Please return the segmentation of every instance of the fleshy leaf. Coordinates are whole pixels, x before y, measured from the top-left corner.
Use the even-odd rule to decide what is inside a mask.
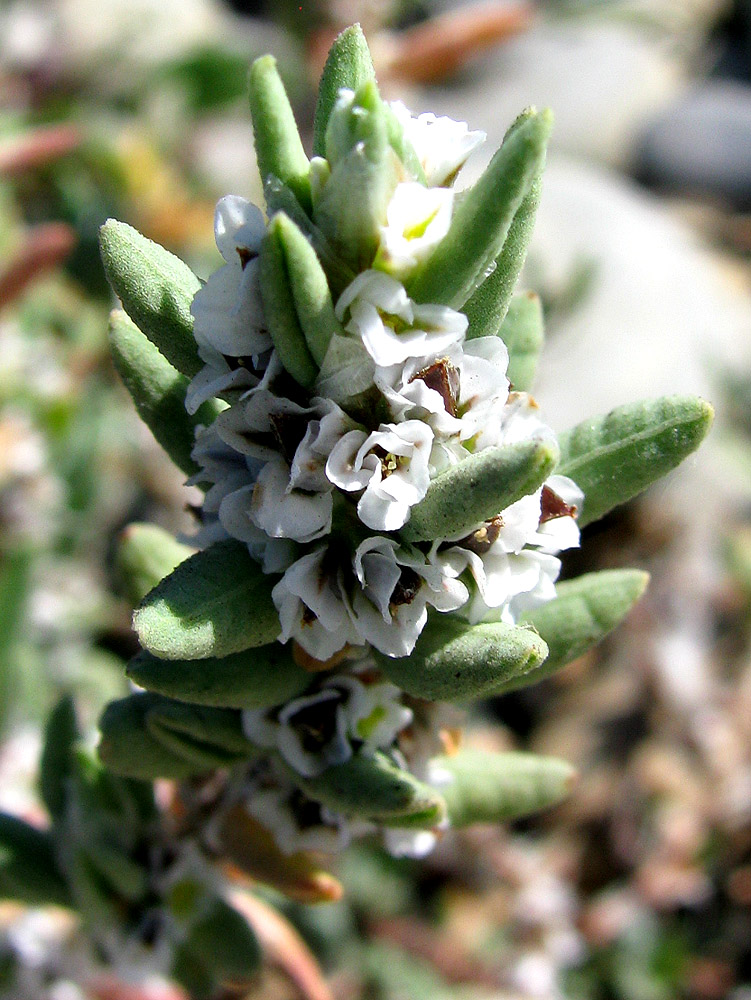
[[[120,537],[116,557],[118,572],[126,587],[130,598],[134,604],[140,602],[157,584],[196,550],[177,541],[172,534],[157,525],[145,523],[132,523],[125,528]]]
[[[416,270],[407,283],[407,291],[415,301],[445,304],[459,309],[468,300],[503,247],[516,214],[542,169],[552,121],[550,111],[532,112],[515,128],[511,129],[483,175],[456,206],[449,231],[428,260]]]
[[[161,660],[144,650],[128,663],[127,674],[140,687],[193,704],[244,709],[265,707],[280,704],[300,694],[310,683],[310,674],[296,664],[288,647],[273,643],[256,649],[243,651],[223,658],[210,657],[202,660]]]
[[[375,84],[372,80],[358,89],[351,107],[334,110],[327,129],[327,156],[332,165],[332,173],[316,204],[314,218],[338,256],[358,272],[371,267],[380,239],[380,227],[385,223],[388,204],[399,180],[400,168],[389,141],[386,113]]]
[[[307,345],[317,368],[321,365],[332,337],[335,333],[344,334],[343,328],[336,317],[327,278],[315,252],[303,233],[285,214],[279,213],[271,220],[269,227],[278,239],[282,250],[296,315]]]
[[[431,482],[424,498],[411,508],[410,519],[400,531],[402,537],[411,542],[431,540],[437,538],[456,538],[473,530],[484,521],[489,520],[516,501],[535,492],[553,470],[558,459],[558,448],[553,440],[532,440],[488,449],[471,455],[444,471]]]
[[[292,191],[277,178],[270,176],[264,186],[264,191],[269,217],[278,212],[284,212],[295,224],[310,242],[328,277],[332,294],[338,295],[355,277],[354,271],[342,261],[323,232],[307,215]]]
[[[139,415],[149,428],[157,441],[179,468],[189,476],[200,470],[191,457],[197,424],[209,425],[221,410],[221,404],[207,400],[192,417],[185,409],[185,398],[189,380],[178,372],[122,310],[115,310],[110,315],[109,338],[114,364],[133,400]]]
[[[306,211],[310,210],[309,162],[304,150],[285,89],[276,67],[276,60],[269,54],[254,60],[249,73],[249,94],[255,146],[259,170],[263,184],[271,174],[290,187]]]
[[[522,620],[534,626],[547,643],[549,650],[548,658],[539,668],[528,674],[511,680],[502,690],[506,691],[539,682],[581,655],[601,640],[619,624],[643,594],[650,576],[643,571],[632,569],[613,569],[588,574],[556,584],[556,598],[526,613]]]
[[[196,553],[180,564],[146,596],[134,615],[134,627],[144,648],[163,659],[199,659],[214,656],[219,657],[272,642],[278,637],[280,629],[278,616],[270,595],[277,578],[263,573],[260,566],[251,558],[245,545],[233,540],[220,542]]]
[[[262,242],[259,265],[260,269],[260,281],[266,324],[280,358],[285,368],[298,383],[306,388],[312,388],[318,373],[318,368],[307,346],[297,313],[284,249],[275,215],[271,221]]]
[[[366,40],[359,23],[347,28],[337,36],[329,52],[320,80],[314,122],[313,153],[317,156],[326,156],[326,131],[331,113],[341,88],[346,88],[356,92],[363,83],[375,79],[375,72]]]
[[[70,905],[68,890],[57,866],[51,835],[9,814],[0,813],[0,897],[11,898],[33,905],[57,904]]]
[[[101,738],[98,749],[101,760],[115,774],[149,781],[159,777],[178,779],[185,779],[208,768],[197,768],[195,764],[171,750],[147,729],[147,718],[157,696],[145,692],[110,702],[105,709],[100,721]]]
[[[429,700],[458,702],[491,696],[504,688],[510,679],[522,677],[539,668],[547,654],[547,645],[533,629],[497,622],[472,625],[450,617],[432,616],[409,657],[391,658],[374,651],[374,655],[383,673],[395,684],[413,696]]]
[[[387,822],[388,826],[413,825],[415,818],[420,828],[438,824],[445,816],[445,806],[441,795],[408,772],[398,767],[382,752],[368,753],[360,751],[343,764],[329,767],[317,778],[305,778],[288,768],[289,775],[306,793],[335,811],[380,822]]]
[[[541,193],[541,175],[543,162],[540,162],[538,174],[532,180],[527,192],[513,217],[500,252],[493,261],[491,273],[486,277],[461,309],[469,318],[468,338],[496,335],[509,309],[513,292],[525,261]],[[516,120],[509,129],[504,141],[525,123],[535,113],[528,108]]]
[[[125,311],[141,332],[150,340],[177,371],[190,379],[203,367],[192,332],[193,324],[190,308],[193,297],[200,287],[200,281],[181,260],[125,223],[110,219],[100,228],[100,248],[106,275]]]
[[[677,466],[700,445],[711,425],[714,411],[710,404],[700,398],[691,396],[669,396],[657,400],[621,406],[606,415],[583,422],[560,436],[561,459],[558,472],[573,479],[584,492],[583,508],[579,515],[579,523],[583,526],[601,517],[614,507],[634,497]]]
[[[166,697],[155,696],[146,718],[146,724],[149,731],[180,753],[181,739],[185,738],[186,753],[192,753],[193,749],[208,756],[213,753],[225,762],[229,759],[242,759],[251,757],[256,750],[243,733],[240,710],[236,710],[186,704]]]
[[[496,823],[517,819],[556,805],[570,793],[576,776],[574,768],[565,761],[526,753],[491,753],[467,749],[452,756],[437,758],[434,762],[437,767],[448,772],[454,780],[440,787],[446,801],[451,826],[462,827],[475,823]]]
[[[512,386],[519,391],[529,391],[533,384],[540,352],[544,341],[544,321],[541,301],[535,293],[525,292],[513,297],[505,318],[498,332],[498,336],[504,341],[509,353],[509,363],[507,374]]]
[[[45,725],[43,749],[40,762],[39,779],[39,788],[41,796],[52,818],[59,818],[64,811],[66,800],[66,785],[74,767],[74,748],[79,738],[79,734],[73,702],[70,696],[61,699],[52,711]]]

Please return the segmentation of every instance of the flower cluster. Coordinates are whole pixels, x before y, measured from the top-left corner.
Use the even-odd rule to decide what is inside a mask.
[[[372,266],[357,274],[337,298],[334,309],[343,331],[333,335],[315,383],[307,392],[285,370],[265,326],[257,262],[266,226],[259,208],[234,195],[221,200],[216,211],[216,242],[226,262],[197,293],[193,303],[194,329],[204,367],[189,386],[188,407],[192,412],[207,398],[220,394],[232,404],[199,433],[193,457],[201,468],[194,480],[211,483],[204,506],[204,540],[231,537],[242,540],[267,572],[281,575],[272,592],[282,625],[281,641],[295,640],[311,657],[325,662],[345,647],[371,646],[392,657],[410,654],[428,618],[428,609],[463,614],[469,621],[515,620],[524,609],[552,597],[560,565],[557,552],[579,543],[574,517],[583,497],[573,482],[560,475],[461,536],[411,543],[398,535],[438,474],[484,449],[552,436],[530,395],[513,391],[507,378],[508,352],[500,337],[466,339],[467,317],[449,306],[412,302],[403,282],[445,236],[451,217],[454,190],[445,186],[483,136],[460,123],[430,115],[409,116],[402,104],[393,106],[433,186],[407,181],[397,184],[388,204]],[[339,101],[352,102],[352,92],[342,91]]]
[[[281,850],[338,849],[355,833],[374,829],[372,822],[355,823],[305,794],[288,773],[311,778],[361,752],[383,751],[400,767],[434,781],[428,758],[441,751],[436,712],[414,711],[401,691],[378,675],[368,647],[392,658],[411,654],[431,612],[454,612],[472,624],[487,621],[515,622],[523,611],[552,598],[561,564],[556,553],[579,543],[576,515],[583,494],[570,479],[556,475],[494,515],[446,536],[414,541],[402,532],[437,476],[484,450],[552,438],[531,396],[509,385],[507,347],[497,335],[467,338],[468,316],[446,305],[412,301],[404,285],[447,235],[454,206],[453,180],[471,151],[485,138],[464,124],[426,114],[414,117],[398,102],[390,109],[415,152],[426,182],[398,179],[384,207],[369,265],[350,278],[333,301],[334,321],[314,379],[307,386],[291,376],[269,332],[265,315],[260,258],[267,227],[260,209],[238,196],[223,197],[216,209],[216,241],[225,263],[198,291],[193,301],[194,332],[204,366],[190,384],[186,406],[192,414],[208,399],[219,396],[229,404],[211,425],[199,429],[193,456],[200,469],[193,480],[207,485],[200,544],[231,537],[243,542],[274,583],[272,594],[281,625],[280,641],[294,643],[297,661],[348,672],[318,674],[324,679],[286,704],[244,712],[244,731],[251,742],[276,756],[254,764],[244,779],[249,814],[273,829]],[[423,853],[434,844],[435,832],[386,828],[386,844],[395,853]],[[334,183],[327,161],[313,159],[311,173],[321,185]],[[355,94],[342,89],[333,115],[352,112]]]

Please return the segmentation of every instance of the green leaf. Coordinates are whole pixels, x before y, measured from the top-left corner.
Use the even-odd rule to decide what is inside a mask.
[[[492,272],[486,277],[464,305],[462,311],[467,315],[469,322],[467,339],[498,334],[510,307],[513,293],[526,258],[540,196],[541,184],[539,176],[533,183],[514,216],[501,250],[494,262]]]
[[[244,917],[223,900],[216,898],[201,917],[191,926],[186,943],[192,955],[209,969],[217,979],[244,980],[258,970],[262,957],[259,943]]]
[[[211,657],[201,660],[161,660],[144,650],[129,662],[127,669],[128,676],[140,687],[186,702],[202,705],[243,709],[267,707],[283,703],[301,693],[310,684],[311,676],[294,662],[289,648],[277,642],[251,650],[247,650],[222,658]]]
[[[0,813],[0,896],[15,899],[30,905],[56,904],[70,906],[69,894],[56,862],[52,836],[9,814]]]
[[[345,763],[328,768],[317,778],[304,778],[287,768],[291,779],[310,796],[333,810],[393,826],[405,824],[426,827],[438,824],[446,814],[442,797],[436,791],[414,777],[411,773],[396,766],[382,752],[368,753],[361,751],[356,753]]]
[[[557,583],[557,597],[523,615],[523,621],[533,626],[547,642],[549,652],[547,660],[533,672],[510,681],[502,690],[507,691],[539,682],[581,655],[600,641],[619,624],[642,595],[648,583],[649,575],[643,571],[631,569],[617,569],[586,574],[571,580]]]
[[[27,632],[25,623],[27,606],[31,589],[32,554],[30,548],[24,542],[0,555],[0,733],[4,730],[15,711],[23,700],[24,639]]]
[[[318,373],[318,368],[306,342],[296,309],[284,247],[275,216],[271,221],[262,241],[259,263],[260,284],[266,324],[280,358],[285,368],[294,379],[305,388],[312,388]]]
[[[459,702],[495,695],[511,679],[526,675],[540,667],[547,654],[547,645],[533,629],[497,622],[470,625],[450,616],[432,616],[409,657],[390,658],[374,650],[373,654],[381,670],[391,681],[409,694],[426,700]]]
[[[67,795],[67,785],[75,766],[74,747],[80,737],[73,702],[69,696],[65,696],[58,703],[50,714],[45,727],[44,744],[40,762],[39,785],[40,794],[51,816],[56,819],[64,813]]]
[[[269,218],[278,212],[284,212],[295,224],[310,242],[328,277],[332,294],[338,294],[351,283],[356,273],[339,257],[323,232],[308,216],[291,190],[275,177],[270,176],[263,187]]]
[[[133,400],[140,417],[149,428],[157,441],[179,468],[188,475],[198,472],[200,467],[190,458],[194,445],[196,424],[211,424],[221,410],[221,405],[209,400],[192,416],[185,410],[185,398],[189,380],[175,369],[123,311],[115,310],[110,315],[109,338],[114,364]]]
[[[130,901],[137,901],[146,894],[149,888],[149,873],[143,866],[133,860],[120,850],[109,844],[98,842],[84,844],[83,849],[91,866],[96,870],[102,879],[120,896]]]
[[[583,526],[601,517],[614,507],[632,498],[673,469],[699,446],[711,426],[714,411],[710,404],[700,398],[691,396],[669,396],[657,400],[621,406],[604,416],[585,421],[560,436],[561,460],[557,472],[572,478],[584,492],[583,508],[579,516],[579,524]]]
[[[134,604],[140,602],[157,584],[196,550],[177,541],[171,533],[156,525],[144,523],[132,523],[125,528],[120,537],[116,555],[118,573],[127,588],[128,596]]]
[[[192,332],[193,324],[190,308],[193,297],[200,287],[200,281],[182,261],[126,224],[110,219],[100,228],[100,249],[107,278],[126,312],[140,330],[182,375],[191,378],[203,367]]]
[[[314,121],[313,153],[317,156],[326,156],[326,131],[331,113],[338,97],[339,89],[346,88],[356,92],[363,83],[375,79],[375,72],[366,40],[359,23],[347,28],[337,36],[329,52],[320,81]]]
[[[530,440],[524,442],[486,449],[471,455],[444,471],[431,482],[424,498],[411,508],[409,520],[400,531],[401,537],[410,542],[427,541],[439,538],[456,538],[475,529],[484,521],[490,520],[513,503],[538,489],[554,468],[558,459],[558,450],[555,442],[548,440]]]
[[[269,54],[254,60],[249,73],[249,96],[257,160],[262,182],[272,175],[290,187],[306,211],[310,210],[309,162],[304,150],[285,89],[276,67],[276,60]]]
[[[113,897],[111,885],[104,879],[87,854],[85,845],[77,844],[72,849],[67,845],[66,871],[72,897],[84,923],[90,928],[96,928],[100,934],[104,928],[113,929],[118,927],[121,921],[121,912],[117,900]]]
[[[447,804],[450,825],[461,828],[474,823],[496,823],[517,819],[556,805],[570,793],[576,774],[572,766],[562,760],[525,753],[491,753],[467,749],[460,751],[455,755],[436,759],[435,763],[439,769],[448,771],[454,780],[440,788]]]
[[[323,361],[333,334],[344,334],[343,328],[336,317],[327,278],[315,251],[303,233],[288,216],[279,213],[270,221],[269,228],[278,240],[282,251],[296,316],[317,370]]]
[[[182,780],[200,772],[195,764],[171,750],[147,729],[147,718],[158,696],[147,693],[134,695],[108,703],[100,720],[101,739],[97,750],[104,765],[117,775],[151,781],[159,777]]]
[[[402,171],[389,141],[386,113],[375,84],[372,80],[359,88],[350,106],[336,108],[330,119],[327,131],[327,157],[332,166],[332,174],[316,202],[314,220],[324,233],[337,255],[350,267],[359,272],[371,266],[380,242],[380,228],[385,222],[387,208]]]
[[[509,352],[509,364],[507,374],[513,388],[519,391],[529,391],[533,383],[539,357],[544,341],[544,321],[541,301],[535,293],[525,292],[513,297],[506,317],[497,333],[506,345]]]
[[[278,615],[271,598],[275,577],[264,574],[242,543],[233,540],[220,542],[191,556],[179,565],[146,596],[134,615],[134,627],[144,648],[163,659],[199,659],[214,656],[219,657],[272,642],[278,637],[280,629]]]
[[[239,710],[185,704],[169,698],[155,696],[146,719],[147,728],[160,739],[164,739],[177,749],[178,745],[170,737],[187,737],[189,750],[194,747],[202,748],[208,753],[215,752],[225,760],[249,758],[257,750],[243,733],[241,714]]]
[[[533,111],[510,131],[483,175],[456,206],[449,231],[428,260],[417,269],[405,285],[414,301],[444,304],[461,309],[482,281],[489,267],[501,252],[516,214],[542,170],[552,119],[549,111]]]

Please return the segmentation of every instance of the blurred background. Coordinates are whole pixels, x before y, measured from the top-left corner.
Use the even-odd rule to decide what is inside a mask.
[[[324,970],[329,995],[270,964],[252,996],[262,1000],[333,997],[337,1000],[723,1000],[751,1000],[751,5],[749,0],[516,0],[467,4],[437,0],[317,0],[2,0],[0,15],[0,808],[34,819],[43,817],[33,788],[43,719],[61,692],[71,691],[91,730],[105,701],[125,691],[123,665],[136,649],[113,555],[120,530],[132,520],[150,520],[176,532],[189,529],[192,494],[138,419],[109,359],[105,327],[113,303],[97,255],[97,229],[108,215],[126,221],[182,257],[204,278],[220,264],[213,242],[213,204],[227,192],[261,201],[245,94],[246,67],[257,54],[274,52],[303,129],[312,122],[316,81],[333,35],[357,19],[366,30],[384,95],[485,128],[490,139],[467,170],[477,176],[518,111],[530,104],[552,106],[557,121],[534,242],[523,280],[544,299],[548,335],[536,395],[545,417],[557,430],[626,402],[674,392],[698,392],[716,404],[717,425],[699,454],[661,486],[584,531],[581,551],[568,554],[564,574],[629,564],[651,571],[652,586],[632,617],[604,645],[543,684],[486,704],[469,725],[469,742],[557,754],[577,765],[581,779],[569,802],[539,819],[452,836],[425,862],[394,861],[369,845],[352,849],[341,862],[345,902],[305,908],[267,895],[300,932]],[[64,1000],[89,1000],[74,984],[76,958],[63,917],[0,903],[0,996]]]

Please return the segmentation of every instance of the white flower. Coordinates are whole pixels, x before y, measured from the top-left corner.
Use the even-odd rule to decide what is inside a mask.
[[[390,104],[425,171],[428,185],[434,186],[450,184],[469,156],[487,138],[483,131],[470,131],[466,123],[455,121],[447,117],[438,117],[432,113],[425,113],[414,117],[400,100]]]
[[[549,476],[543,488],[541,500],[542,512],[539,528],[533,543],[542,551],[553,553],[578,546],[580,541],[579,527],[575,519],[577,513],[581,510],[584,499],[584,494],[577,484],[567,477],[560,475]]]
[[[290,566],[272,591],[272,598],[279,613],[281,628],[281,641],[295,640],[313,657],[322,661],[328,660],[347,644],[360,645],[362,641],[351,619],[343,599],[341,565],[325,545],[306,554]]]
[[[277,456],[264,465],[255,482],[250,499],[250,519],[271,538],[285,538],[300,542],[309,542],[330,533],[333,502],[331,491],[324,493],[307,493],[293,488],[290,478],[290,468],[281,456]]]
[[[243,729],[249,740],[261,746],[276,749],[290,766],[305,777],[316,777],[329,767],[343,763],[351,757],[356,746],[362,746],[369,750],[390,747],[399,731],[412,722],[412,711],[401,704],[401,690],[386,682],[364,683],[356,676],[336,675],[326,680],[320,690],[294,699],[277,709],[246,710],[243,714]]]
[[[367,526],[377,530],[395,530],[403,526],[409,518],[409,508],[424,497],[430,482],[429,463],[433,434],[430,428],[421,421],[412,420],[396,425],[381,425],[379,430],[369,434],[361,430],[350,430],[336,443],[326,463],[326,474],[331,483],[348,492],[364,491],[358,502],[357,509],[359,517]]]
[[[386,210],[386,226],[381,226],[381,240],[373,266],[402,278],[428,257],[447,233],[451,222],[454,194],[452,190],[445,188],[430,188],[416,182],[398,184]]]
[[[377,270],[368,270],[359,274],[344,291],[338,300],[335,309],[337,317],[343,322],[349,316],[345,329],[361,338],[366,349],[377,365],[384,367],[402,363],[411,357],[422,357],[444,351],[464,338],[468,322],[466,316],[446,306],[428,304],[420,306],[410,300],[402,284],[394,278]]]
[[[414,548],[399,547],[395,540],[374,535],[362,542],[355,553],[354,568],[360,587],[355,588],[351,596],[351,612],[362,640],[368,642],[388,656],[406,656],[411,652],[427,620],[427,606],[431,605],[440,611],[452,611],[464,604],[469,596],[465,584],[443,571],[442,567],[428,562],[422,552]]]
[[[272,834],[277,845],[282,852],[289,855],[302,851],[320,851],[326,853],[336,853],[345,848],[351,840],[350,825],[346,818],[329,810],[290,784],[257,789],[250,792],[245,808],[260,824]]]
[[[461,442],[473,441],[474,450],[479,450],[496,437],[503,420],[509,385],[506,375],[508,364],[508,351],[499,337],[475,338],[444,352],[407,360],[406,364],[376,369],[374,380],[388,402],[391,413],[397,422],[407,419],[419,419],[429,424],[436,435],[442,437],[457,436]]]
[[[185,400],[189,412],[194,412],[203,401],[230,388],[243,388],[256,384],[259,378],[256,369],[263,369],[263,357],[271,347],[271,339],[265,328],[259,284],[257,260],[265,225],[260,209],[238,196],[227,196],[217,203],[215,218],[215,233],[217,245],[226,263],[212,275],[194,297],[191,307],[194,323],[193,331],[204,366],[191,383]]]

